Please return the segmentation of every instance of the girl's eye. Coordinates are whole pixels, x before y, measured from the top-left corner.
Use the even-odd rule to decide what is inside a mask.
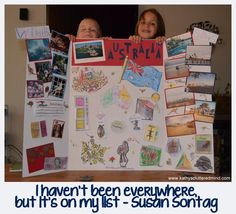
[[[151,25],[154,26],[157,24],[154,22],[152,22]]]

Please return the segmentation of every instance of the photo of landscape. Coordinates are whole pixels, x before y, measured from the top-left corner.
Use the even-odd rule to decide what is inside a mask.
[[[174,108],[178,107],[191,105],[195,104],[194,94],[193,93],[189,93],[185,92],[185,87],[177,87],[175,88],[165,89],[166,101],[167,108]]]
[[[190,72],[190,75],[187,77],[186,84],[187,85],[186,90],[188,92],[202,93],[209,94],[213,94],[214,91],[215,75],[214,73],[200,72]]]
[[[185,115],[171,116],[165,118],[166,122],[167,136],[170,137],[186,135],[189,135],[196,134],[196,129],[195,122],[193,114],[189,114]]]
[[[189,75],[189,70],[188,65],[185,64],[185,58],[183,57],[181,58],[171,59],[166,61],[165,64],[165,71],[166,79],[170,79],[177,78],[185,77]]]

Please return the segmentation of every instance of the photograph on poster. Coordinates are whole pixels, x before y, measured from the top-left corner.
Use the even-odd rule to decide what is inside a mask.
[[[102,40],[92,40],[94,41],[77,42],[73,43],[73,46],[74,58],[75,63],[85,63],[92,62],[105,61],[106,57],[105,59],[104,41]]]
[[[47,38],[43,39],[28,39],[26,40],[26,44],[28,55],[29,61],[35,61],[51,59],[52,58],[51,54],[51,50],[49,46],[49,39]]]
[[[45,157],[44,164],[44,169],[47,170],[54,170],[63,169],[67,169],[67,164],[68,158],[66,157]]]
[[[50,47],[54,49],[56,49],[61,51],[67,54],[69,49],[70,41],[68,37],[56,31],[52,30],[51,33]]]
[[[44,97],[44,88],[43,81],[37,80],[27,80],[27,94],[28,98],[39,98]]]
[[[185,54],[187,46],[192,45],[193,45],[192,37],[190,32],[189,32],[176,36],[168,38],[167,38],[165,42],[167,51],[168,57],[177,57],[179,55]]]
[[[206,101],[196,100],[194,114],[195,120],[198,121],[204,122],[213,123],[214,121],[215,114],[216,102],[210,101]]]
[[[194,93],[189,93],[185,92],[185,87],[177,87],[175,88],[171,88],[165,89],[166,103],[167,108],[174,108],[184,106],[196,104],[195,103]]]
[[[196,134],[196,127],[195,123],[194,116],[193,114],[187,114],[187,115],[169,116],[165,118],[166,122],[167,136],[170,137],[187,135],[191,135]]]
[[[57,74],[62,76],[66,76],[67,72],[68,56],[62,54],[57,52],[52,52],[52,70],[53,74]]]
[[[37,79],[43,81],[44,83],[49,82],[53,81],[52,80],[52,68],[51,61],[45,61],[41,62],[35,62],[35,67],[36,71]]]
[[[54,76],[53,74],[53,77],[50,92],[49,90],[48,96],[51,96],[59,98],[63,98],[64,96],[66,85],[66,79],[62,78],[58,76]]]
[[[65,121],[55,120],[53,122],[52,128],[52,132],[51,136],[57,138],[62,138],[63,134],[64,127],[65,123]]]
[[[170,59],[165,61],[165,73],[167,81],[169,79],[177,78],[186,77],[189,75],[189,70],[188,65],[185,64],[185,59],[183,56],[182,58]]]
[[[186,57],[186,62],[185,60],[186,65],[201,65],[205,66],[210,65],[211,61],[211,58],[212,46],[199,46],[195,45],[193,46],[187,46]]]
[[[186,82],[186,87],[185,91],[187,92],[202,93],[209,94],[213,94],[214,90],[215,79],[216,77],[215,73],[201,72],[190,72],[190,75],[187,77]]]

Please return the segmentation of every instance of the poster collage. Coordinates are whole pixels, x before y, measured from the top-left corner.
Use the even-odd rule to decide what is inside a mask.
[[[28,55],[26,70],[26,86],[24,133],[23,177],[49,173],[64,170],[163,170],[214,173],[213,127],[216,103],[211,100],[216,76],[211,70],[211,63],[212,45],[217,41],[217,35],[195,27],[192,33],[188,32],[174,37],[168,38],[162,45],[153,40],[145,40],[140,44],[134,44],[131,40],[102,39],[70,42],[68,38],[62,34],[52,30],[49,38],[33,39],[26,39],[26,44]]]

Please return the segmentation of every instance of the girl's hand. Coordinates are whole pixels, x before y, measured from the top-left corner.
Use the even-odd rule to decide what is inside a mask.
[[[133,35],[129,37],[129,39],[136,43],[141,43],[142,39],[140,36],[137,35]]]
[[[156,37],[156,39],[154,39],[158,42],[156,43],[161,43],[165,42],[166,38],[165,36],[159,36],[161,37]]]
[[[70,41],[75,41],[76,39],[77,38],[73,35],[69,34],[65,34],[65,36],[69,38]]]

